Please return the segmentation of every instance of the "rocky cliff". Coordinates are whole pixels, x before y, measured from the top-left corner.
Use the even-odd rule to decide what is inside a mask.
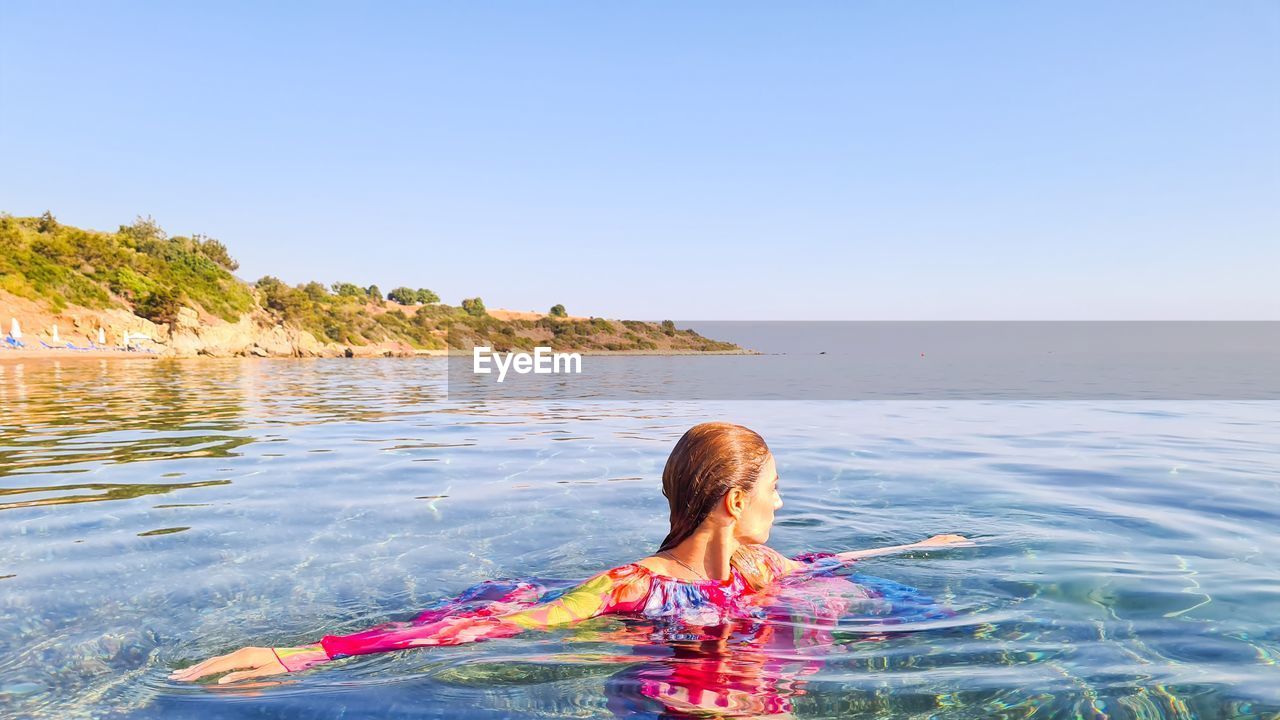
[[[81,349],[98,345],[99,329],[108,348],[123,347],[126,343],[140,350],[152,351],[161,357],[236,357],[240,356],[285,357],[405,356],[416,354],[408,344],[388,342],[357,346],[321,342],[307,331],[274,322],[270,316],[260,311],[245,313],[235,323],[201,315],[189,307],[180,308],[173,324],[158,324],[120,308],[100,310],[70,305],[57,313],[32,301],[0,290],[0,322],[8,333],[12,321],[17,319],[26,345],[31,348],[44,348],[41,343],[63,347],[67,342]]]

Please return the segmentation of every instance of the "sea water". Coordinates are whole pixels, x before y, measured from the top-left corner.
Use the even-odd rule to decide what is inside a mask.
[[[439,360],[211,360],[169,362],[70,360],[0,361],[0,716],[68,718],[448,718],[756,715],[781,708],[797,717],[1276,718],[1280,703],[1280,402],[766,401],[450,400]],[[222,685],[170,682],[169,671],[245,645],[293,645],[415,615],[418,610],[487,578],[577,579],[649,554],[667,530],[659,479],[666,455],[685,428],[708,419],[738,422],[762,432],[777,457],[783,501],[769,544],[788,554],[907,543],[938,533],[963,533],[978,545],[865,560],[856,571],[918,588],[954,614],[891,621],[851,613],[813,643],[779,651],[742,642],[680,643],[613,618],[496,641],[350,658],[266,684]],[[694,698],[671,671],[682,663],[713,668],[720,692]],[[665,703],[634,691],[652,677],[671,677]]]

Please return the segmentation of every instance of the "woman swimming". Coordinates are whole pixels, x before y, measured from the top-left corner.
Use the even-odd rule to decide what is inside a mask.
[[[790,559],[765,546],[777,510],[782,507],[775,461],[761,436],[745,427],[720,422],[699,424],[683,434],[670,455],[663,472],[663,492],[670,506],[670,531],[654,555],[603,572],[562,593],[545,594],[540,586],[525,582],[485,582],[421,614],[412,622],[390,623],[350,635],[325,636],[316,643],[299,647],[247,647],[171,673],[171,679],[189,681],[226,672],[220,683],[298,671],[341,657],[427,646],[446,646],[515,635],[526,630],[556,627],[605,614],[625,614],[696,628],[722,627],[767,616],[767,607],[787,598],[788,589],[803,581],[840,583],[840,591],[825,597],[844,598],[832,603],[802,602],[813,613],[835,617],[847,607],[849,596],[873,597],[875,590],[866,590],[844,578],[829,577],[832,569],[862,558],[919,548],[969,544],[961,535],[937,535],[919,543],[840,553],[809,553]]]

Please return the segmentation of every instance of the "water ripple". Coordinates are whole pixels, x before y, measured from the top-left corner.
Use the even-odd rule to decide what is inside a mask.
[[[0,366],[0,615],[0,715],[19,717],[605,717],[624,715],[984,718],[1272,718],[1280,715],[1280,638],[1273,619],[1280,615],[1280,473],[1274,451],[1277,403],[773,402],[450,402],[442,363],[429,360],[207,361],[179,363],[25,362]],[[936,532],[962,532],[981,541],[976,548],[868,559],[855,570],[922,589],[954,614],[895,618],[856,608],[832,626],[802,613],[769,620],[775,643],[684,640],[617,618],[475,645],[351,658],[308,673],[237,686],[173,683],[168,670],[247,644],[291,645],[400,618],[485,578],[532,576],[570,581],[650,552],[665,531],[667,508],[658,483],[669,447],[690,424],[712,418],[734,419],[762,431],[777,455],[784,500],[770,543],[788,553],[910,542]]]

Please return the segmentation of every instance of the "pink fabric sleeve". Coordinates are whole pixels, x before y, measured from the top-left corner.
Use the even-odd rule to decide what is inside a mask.
[[[323,637],[319,644],[298,649],[307,651],[281,660],[287,669],[302,669],[324,661],[341,657],[427,646],[448,646],[515,635],[527,629],[542,629],[576,622],[605,613],[636,611],[643,607],[649,588],[649,576],[637,566],[628,564],[597,575],[552,601],[538,604],[523,602],[495,602],[479,610],[451,614],[438,612],[426,613],[413,623],[390,623],[349,635],[331,635]],[[281,655],[285,649],[276,649]]]

